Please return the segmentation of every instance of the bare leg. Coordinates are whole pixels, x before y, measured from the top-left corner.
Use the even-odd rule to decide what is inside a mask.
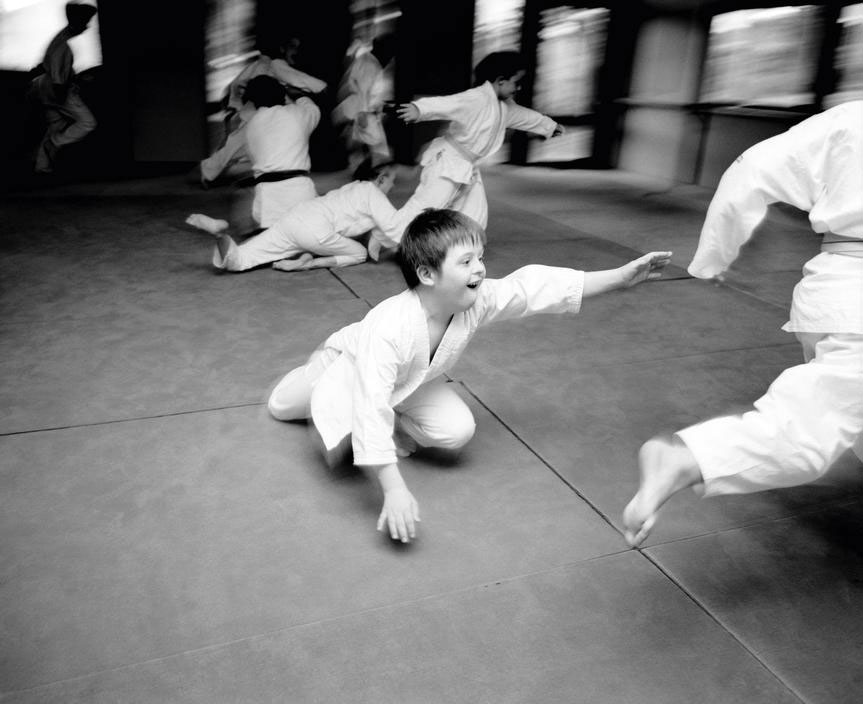
[[[685,488],[702,482],[702,475],[695,458],[683,442],[676,438],[653,438],[642,445],[639,452],[640,484],[638,491],[626,507],[623,513],[624,537],[631,546],[637,546],[645,540],[654,526],[658,510],[671,496]]]

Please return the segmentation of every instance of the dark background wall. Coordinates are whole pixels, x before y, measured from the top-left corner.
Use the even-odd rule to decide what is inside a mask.
[[[578,6],[605,6],[611,10],[605,60],[597,77],[596,100],[592,114],[577,118],[595,126],[593,155],[586,165],[595,168],[618,167],[676,181],[713,185],[724,168],[746,146],[785,129],[806,115],[798,113],[739,113],[726,115],[694,111],[711,12],[786,4],[794,0],[753,2],[749,0],[608,0],[604,2],[581,2]],[[99,130],[69,151],[77,151],[81,167],[105,177],[172,165],[184,169],[207,154],[211,147],[207,124],[204,65],[206,0],[151,0],[146,3],[129,3],[124,0],[99,1],[103,64],[86,97],[99,120]],[[452,93],[470,87],[474,0],[407,0],[401,3],[398,37],[396,98],[403,101],[419,95]],[[333,89],[321,99],[325,116],[333,106],[335,89],[344,68],[343,58],[351,37],[350,0],[258,0],[257,36],[277,33],[302,39],[298,67],[326,80]],[[0,72],[0,99],[3,105],[0,151],[7,163],[20,166],[3,170],[7,181],[23,170],[40,133],[39,112],[24,99],[28,78],[24,73]],[[326,117],[312,139],[313,168],[323,170],[343,168],[346,159],[335,131]],[[397,125],[393,136],[399,161],[412,161],[420,147],[441,125],[428,124],[409,128]],[[528,59],[535,57],[538,12],[559,3],[549,0],[527,0],[522,44]],[[826,23],[815,93],[824,95],[833,79],[829,60],[836,43],[835,23]],[[512,153],[514,162],[523,161],[524,151],[517,141]],[[818,3],[837,16],[842,2]],[[523,100],[529,104],[532,72],[528,72]]]

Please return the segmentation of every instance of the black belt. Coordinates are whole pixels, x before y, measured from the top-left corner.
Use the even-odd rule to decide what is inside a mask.
[[[254,183],[276,182],[298,177],[308,177],[311,173],[307,170],[290,170],[286,171],[265,172],[254,178]]]

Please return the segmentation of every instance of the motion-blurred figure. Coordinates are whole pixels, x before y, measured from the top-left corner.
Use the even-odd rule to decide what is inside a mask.
[[[642,446],[639,457],[641,479],[638,491],[622,513],[626,540],[638,546],[651,531],[661,506],[674,494],[692,485],[706,496],[747,493],[808,483],[820,478],[849,447],[863,460],[863,101],[854,101],[832,108],[748,149],[725,171],[708,210],[696,253],[688,270],[694,277],[719,280],[762,220],[770,203],[782,202],[808,212],[813,231],[823,235],[821,253],[804,264],[803,277],[794,289],[789,321],[782,329],[798,336],[805,363],[784,370],[747,414],[712,419],[676,432],[671,438],[655,437]]]
[[[65,7],[67,24],[50,42],[40,67],[42,72],[33,79],[30,90],[32,97],[43,105],[47,128],[36,153],[35,168],[36,173],[53,173],[58,150],[65,146],[79,141],[96,128],[96,121],[92,113],[80,96],[73,67],[73,53],[68,43],[69,39],[82,34],[98,10],[94,6],[76,2],[68,2]]]
[[[227,90],[227,104],[228,118],[226,122],[228,133],[222,146],[200,164],[201,182],[206,185],[223,175],[227,175],[238,178],[249,175],[253,170],[246,146],[245,128],[249,120],[256,112],[256,108],[252,102],[244,99],[246,87],[252,79],[258,76],[270,76],[279,82],[292,97],[320,93],[328,87],[325,82],[296,69],[291,65],[299,48],[299,40],[291,38],[284,44],[260,47],[260,56],[250,64],[232,81]]]
[[[342,79],[337,96],[339,102],[333,112],[333,122],[337,125],[344,125],[344,135],[349,154],[349,163],[353,167],[369,158],[373,164],[389,162],[392,158],[384,126],[383,105],[393,99],[393,59],[395,52],[395,36],[390,33],[374,39],[371,48],[358,43],[353,52],[353,57]]]

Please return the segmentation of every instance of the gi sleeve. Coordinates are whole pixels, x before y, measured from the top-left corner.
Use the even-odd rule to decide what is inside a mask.
[[[499,280],[485,280],[480,288],[479,325],[487,324],[492,322],[548,313],[579,313],[581,306],[584,284],[584,272],[572,269],[537,265],[528,265]]]
[[[308,134],[312,132],[318,124],[320,119],[320,108],[316,105],[314,101],[306,97],[300,97],[295,102],[302,110],[306,121],[306,125]]]
[[[352,422],[352,442],[355,465],[379,465],[395,463],[397,458],[393,437],[395,414],[391,401],[398,374],[400,356],[395,340],[381,331],[379,327],[373,325],[364,325],[359,337],[355,361],[355,373],[352,394],[353,417]]]
[[[412,101],[420,113],[419,121],[434,120],[448,120],[457,122],[461,124],[468,124],[475,114],[476,108],[476,103],[471,90],[446,96],[435,96],[416,99]]]
[[[708,209],[695,255],[688,268],[689,273],[698,278],[711,278],[724,272],[736,258],[740,249],[751,237],[755,229],[763,219],[770,203],[783,202],[808,211],[812,206],[812,179],[795,154],[794,139],[787,132],[753,146],[742,154],[724,173]]]
[[[370,216],[374,223],[374,227],[371,231],[371,236],[380,242],[383,247],[390,248],[398,246],[406,225],[395,208],[384,193],[378,188],[372,185],[369,191],[368,208]]]
[[[517,104],[513,102],[506,102],[506,127],[510,128],[539,134],[546,138],[551,137],[558,124],[551,118],[536,111]]]
[[[43,64],[46,74],[52,84],[59,86],[66,86],[70,85],[74,77],[72,53],[67,44],[63,43],[58,43],[50,48],[44,59]]]
[[[285,85],[312,93],[319,93],[326,89],[327,85],[324,81],[309,75],[292,67],[288,62],[283,59],[272,60],[271,69],[276,79]]]

